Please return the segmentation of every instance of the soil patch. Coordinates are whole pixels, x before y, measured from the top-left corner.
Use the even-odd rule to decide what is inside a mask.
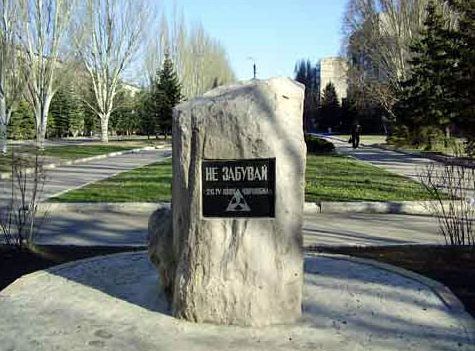
[[[64,263],[85,258],[122,252],[142,250],[145,248],[117,247],[97,247],[69,246],[37,246],[34,251],[25,249],[21,250],[11,247],[0,245],[0,291],[23,275]]]

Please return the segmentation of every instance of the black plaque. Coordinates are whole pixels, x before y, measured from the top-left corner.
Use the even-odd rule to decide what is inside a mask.
[[[270,159],[252,159],[230,160],[202,160],[202,208],[204,217],[275,217],[275,158]]]

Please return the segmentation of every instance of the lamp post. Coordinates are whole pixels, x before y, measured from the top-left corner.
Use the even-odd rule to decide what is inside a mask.
[[[248,57],[247,59],[252,61],[253,63],[253,79],[256,79],[256,75],[257,71],[255,60],[253,57]]]

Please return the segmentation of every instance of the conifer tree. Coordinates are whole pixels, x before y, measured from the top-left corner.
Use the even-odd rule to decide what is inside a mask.
[[[341,112],[341,108],[336,91],[335,87],[331,82],[326,85],[323,91],[319,112],[320,129],[326,130],[328,128],[332,128],[340,124]]]
[[[172,118],[172,109],[180,102],[182,97],[181,92],[181,86],[172,61],[168,55],[166,55],[162,67],[157,76],[155,83],[152,88],[152,97],[154,110],[155,122],[158,130],[162,131],[166,135],[171,132]]]
[[[467,140],[467,150],[469,154],[475,155],[475,86],[474,82],[475,76],[475,2],[472,0],[449,0],[448,2],[451,8],[458,16],[458,23],[457,27],[451,30],[450,34],[455,44],[450,52],[456,64],[456,68],[453,73],[451,82],[454,89],[454,95],[456,103],[455,116],[454,120],[455,124]]]
[[[155,122],[154,115],[155,117],[154,105],[151,92],[148,90],[144,90],[146,91],[141,92],[138,98],[138,106],[137,111],[138,109],[139,126],[142,134],[147,135],[148,138],[155,133]]]
[[[76,136],[84,129],[84,107],[82,102],[73,85],[71,84],[67,84],[59,89],[55,95],[51,104],[50,110],[50,114],[54,122],[52,127],[55,131],[48,131],[58,137],[64,137],[70,135]]]
[[[34,139],[36,135],[35,132],[35,121],[33,111],[32,113],[31,108],[27,102],[23,100],[19,102],[17,109],[12,113],[8,130],[9,138],[19,140]]]
[[[82,108],[84,112],[84,125],[82,134],[89,137],[100,131],[101,131],[100,118],[97,118],[97,115],[94,109],[96,108],[95,103],[94,92],[91,80],[86,80],[83,84],[81,92],[81,96]]]
[[[441,134],[451,122],[451,117],[455,107],[455,101],[452,89],[448,83],[450,80],[456,65],[454,60],[450,53],[453,48],[453,43],[448,35],[448,24],[434,2],[430,1],[426,7],[427,15],[421,35],[410,47],[413,57],[410,62],[412,66],[409,79],[402,83],[403,89],[402,96],[397,106],[398,123],[404,125],[408,128],[410,141],[416,144],[421,142],[431,144],[430,134],[437,133]],[[429,137],[424,135],[429,133]]]
[[[68,116],[68,126],[69,134],[75,137],[81,134],[83,134],[84,130],[85,120],[85,111],[84,104],[81,97],[75,87],[71,86],[69,90],[70,92],[69,98],[70,100],[70,108]]]
[[[68,133],[68,117],[70,106],[67,94],[64,87],[58,90],[53,99],[51,103],[50,110],[50,117],[48,120],[48,125],[47,132],[49,136],[62,137],[66,136]]]
[[[303,121],[304,131],[308,131],[311,128],[313,120],[316,118],[319,90],[317,79],[318,72],[316,66],[311,64],[310,60],[301,60],[296,64],[294,69],[295,75],[295,80],[305,85],[305,93],[304,104]]]
[[[138,105],[135,101],[135,97],[129,91],[123,90],[116,96],[116,104],[117,108],[112,112],[110,119],[110,123],[111,129],[115,130],[118,135],[131,135],[134,131],[138,129],[139,123],[136,111],[136,105]]]

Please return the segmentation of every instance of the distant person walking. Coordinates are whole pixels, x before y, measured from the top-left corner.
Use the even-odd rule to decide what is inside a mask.
[[[362,129],[358,122],[357,122],[353,125],[351,133],[351,140],[353,149],[355,149],[359,147],[360,140],[361,130]]]

